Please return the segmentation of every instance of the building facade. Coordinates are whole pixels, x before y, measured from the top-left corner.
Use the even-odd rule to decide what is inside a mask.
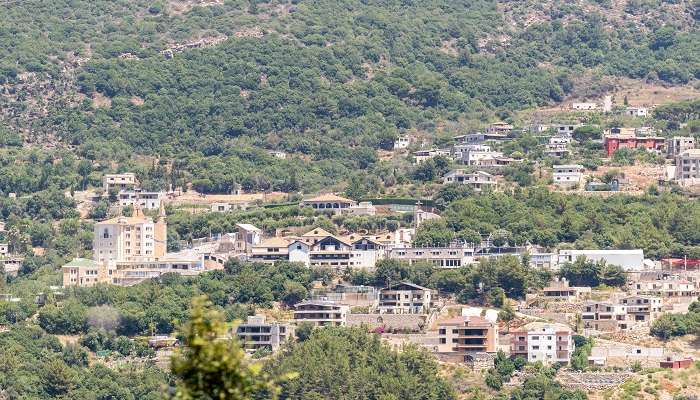
[[[379,299],[378,310],[380,314],[428,314],[433,306],[432,290],[406,281],[401,283],[393,284],[386,288],[380,290]]]
[[[104,192],[109,192],[112,188],[118,191],[125,190],[135,190],[139,184],[134,173],[124,173],[120,174],[105,174],[102,179],[103,188]]]
[[[438,352],[443,353],[455,353],[464,357],[463,362],[469,362],[469,358],[473,357],[475,353],[494,353],[498,351],[498,328],[497,324],[478,316],[462,316],[438,322]]]
[[[497,184],[495,176],[483,171],[477,171],[470,173],[468,173],[463,170],[453,170],[445,175],[443,179],[443,184],[455,183],[468,185],[478,192],[488,188],[494,188]]]
[[[574,164],[570,165],[554,165],[552,178],[555,185],[568,188],[577,187],[582,183],[584,168],[582,165]]]
[[[254,351],[263,348],[275,351],[279,349],[281,345],[288,341],[293,339],[295,330],[294,325],[288,324],[265,322],[265,315],[257,315],[253,316],[248,316],[246,323],[238,325],[236,329],[236,334],[243,347],[246,351]]]
[[[546,365],[557,363],[569,363],[571,356],[575,349],[575,345],[572,336],[572,331],[567,325],[552,323],[534,322],[524,326],[521,330],[511,333],[511,355],[516,356],[521,356],[531,363],[539,361]]]
[[[676,158],[676,164],[675,179],[682,185],[690,185],[700,183],[700,149],[690,149],[680,152]]]
[[[294,320],[297,324],[304,322],[312,323],[315,326],[345,326],[347,323],[347,316],[349,313],[349,306],[326,301],[307,301],[295,305]]]
[[[695,149],[695,141],[694,137],[687,136],[673,136],[675,137],[668,138],[666,144],[667,156],[674,159],[683,152],[687,150]]]

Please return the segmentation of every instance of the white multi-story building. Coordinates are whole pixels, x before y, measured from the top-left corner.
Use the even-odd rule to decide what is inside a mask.
[[[380,290],[378,310],[380,314],[428,314],[432,306],[432,293],[431,289],[407,282],[401,282]]]
[[[559,251],[558,262],[560,265],[566,263],[573,263],[578,257],[583,257],[587,260],[595,262],[604,261],[609,265],[616,265],[621,267],[626,270],[640,270],[644,268],[644,254],[642,249],[622,250],[585,250],[563,249]]]
[[[687,150],[694,149],[695,147],[695,141],[694,137],[674,136],[675,137],[668,138],[666,142],[667,156],[675,159],[678,155]]]
[[[409,147],[411,143],[411,137],[408,135],[399,135],[394,142],[394,147],[393,145],[394,150],[396,150],[405,149]]]
[[[503,153],[495,151],[488,145],[458,145],[454,147],[454,156],[456,160],[466,165],[473,166],[479,166],[484,164],[484,162],[493,160],[495,158],[502,158],[504,157]]]
[[[571,136],[572,136],[575,130],[584,125],[579,123],[571,124],[567,124],[561,123],[553,126],[555,130],[557,135],[570,137]]]
[[[494,188],[497,184],[495,176],[486,172],[481,171],[477,171],[470,173],[465,172],[465,170],[458,169],[451,171],[444,176],[443,180],[443,184],[448,184],[452,183],[465,184],[471,186],[476,191],[481,191],[486,188]]]
[[[264,348],[274,351],[278,350],[282,344],[293,338],[295,330],[295,326],[288,324],[265,322],[265,315],[247,316],[247,322],[237,326],[236,333],[244,349],[248,351],[253,351]]]
[[[118,193],[118,199],[119,205],[123,207],[130,206],[138,206],[143,209],[147,209],[152,210],[160,208],[161,201],[163,201],[164,193],[162,192],[148,192],[137,189],[135,190],[123,190]]]
[[[474,263],[475,261],[475,249],[471,246],[467,244],[457,243],[453,243],[446,247],[397,247],[389,250],[389,258],[407,262],[411,264],[417,262],[428,262],[437,267],[444,268],[456,268]]]
[[[553,165],[553,181],[555,185],[563,187],[578,187],[581,183],[583,178],[584,166],[576,164],[570,165]]]
[[[599,331],[607,331],[628,330],[632,325],[627,312],[627,306],[615,303],[611,301],[604,302],[600,301],[590,301],[583,304],[581,315],[582,320],[586,329],[593,329]]]
[[[627,107],[625,110],[625,115],[636,117],[646,117],[650,114],[648,108],[644,107]]]
[[[660,297],[635,295],[625,297],[620,300],[620,304],[626,306],[627,312],[630,316],[632,321],[637,322],[652,322],[658,318],[662,313],[662,300]]]
[[[431,149],[429,150],[420,150],[413,153],[415,164],[420,164],[425,161],[426,161],[435,157],[442,156],[449,157],[451,152],[447,150],[435,149]]]
[[[297,324],[304,322],[309,322],[317,326],[345,326],[347,322],[347,316],[349,313],[349,306],[326,301],[306,301],[295,305],[294,319]]]
[[[459,135],[452,138],[463,145],[475,145],[483,143],[489,141],[500,141],[507,140],[508,138],[507,134],[501,133],[471,133],[473,134]]]
[[[528,362],[533,363],[539,361],[546,365],[557,363],[568,363],[575,348],[572,336],[572,330],[566,325],[554,323],[534,322],[526,325],[516,332],[511,332],[511,355],[520,355],[527,359]]]

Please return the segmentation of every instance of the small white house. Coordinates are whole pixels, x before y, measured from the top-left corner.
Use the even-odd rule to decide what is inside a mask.
[[[411,137],[408,135],[402,135],[398,137],[397,137],[395,141],[394,142],[394,147],[393,145],[394,150],[396,150],[405,149],[409,147],[411,143]]]
[[[625,110],[625,114],[629,116],[638,117],[646,117],[650,114],[648,108],[642,107],[627,107]]]
[[[583,165],[574,164],[570,165],[553,165],[553,181],[555,185],[562,187],[569,188],[578,187],[582,181],[584,169]]]
[[[443,180],[444,184],[456,183],[469,185],[476,191],[480,191],[485,188],[489,187],[491,188],[495,187],[497,183],[495,177],[491,174],[481,171],[476,171],[471,173],[467,173],[463,170],[459,169],[450,172],[446,174]]]

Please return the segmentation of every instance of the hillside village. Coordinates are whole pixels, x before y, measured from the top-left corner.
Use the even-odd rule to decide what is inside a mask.
[[[419,2],[398,0],[281,0],[27,1],[6,3],[0,27],[0,399],[154,400],[158,399],[401,400],[694,400],[700,396],[700,204],[700,1],[638,0],[428,0]]]
[[[441,221],[440,209],[426,199],[388,199],[377,204],[328,193],[302,197],[295,203],[285,194],[234,193],[220,196],[194,195],[183,190],[145,191],[134,172],[104,174],[100,189],[75,195],[85,218],[107,198],[109,218],[93,223],[92,258],[75,258],[62,266],[62,286],[52,288],[56,297],[73,287],[130,286],[176,274],[186,277],[226,270],[234,263],[276,264],[297,263],[310,270],[324,272],[328,277],[312,283],[307,293],[300,293],[296,303],[277,304],[245,318],[235,330],[248,354],[258,356],[277,353],[295,339],[295,331],[315,327],[339,326],[358,327],[378,334],[394,348],[410,343],[426,349],[445,367],[459,366],[487,378],[486,386],[515,385],[528,374],[521,371],[493,378],[505,355],[518,362],[563,366],[558,378],[564,387],[595,393],[621,387],[645,369],[692,369],[699,353],[692,345],[669,346],[659,340],[669,339],[659,320],[696,311],[700,284],[697,258],[647,258],[643,249],[614,249],[551,247],[508,241],[494,232],[475,241],[454,238],[447,243],[426,245],[416,240],[422,225]],[[451,147],[414,150],[427,145],[409,135],[399,136],[394,143],[394,157],[407,157],[417,166],[441,159],[455,167],[436,179],[444,186],[465,186],[477,194],[510,190],[503,169],[528,162],[525,156],[506,155],[498,150],[524,133],[535,134],[546,159],[544,181],[552,190],[571,195],[639,195],[650,189],[631,184],[622,165],[602,178],[575,161],[580,160],[581,142],[575,138],[590,126],[582,123],[537,124],[521,129],[499,121],[478,132],[455,136]],[[596,141],[604,163],[623,149],[652,157],[661,171],[652,185],[660,190],[696,191],[700,171],[694,136],[663,136],[653,127],[605,129]],[[409,269],[424,265],[445,272],[476,266],[494,268],[500,261],[540,272],[547,280],[539,287],[531,287],[523,297],[509,298],[500,288],[479,294],[471,300],[454,291],[426,287],[402,276],[385,276],[393,268]],[[243,219],[230,231],[184,241],[168,239],[168,213],[205,214],[236,214],[292,205],[303,211],[297,218],[312,224],[293,224],[266,231]],[[395,223],[379,229],[346,230],[347,226],[314,226],[314,221],[343,218],[372,218],[396,215]],[[9,244],[0,244],[5,274],[17,277],[23,257],[12,252]],[[152,335],[148,340],[162,360],[179,341],[174,336]],[[383,274],[385,285],[355,283],[362,274]],[[628,108],[618,111],[637,119],[649,117],[647,108]],[[599,105],[573,103],[572,113],[595,111]],[[607,275],[606,285],[581,284],[587,280],[599,281],[596,274]],[[21,301],[6,293],[6,301]],[[585,268],[592,268],[594,276],[586,275]]]

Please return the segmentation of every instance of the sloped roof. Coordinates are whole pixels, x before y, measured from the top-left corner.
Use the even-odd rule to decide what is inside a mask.
[[[322,228],[316,228],[302,235],[302,237],[320,237],[333,236],[333,234],[329,232]]]
[[[235,225],[243,230],[250,231],[261,231],[260,229],[251,224],[243,223],[239,223]]]
[[[431,289],[409,282],[400,282],[391,285],[386,288],[386,289],[391,290],[393,290],[398,287],[403,286],[408,286],[413,288],[417,290],[431,290]]]
[[[266,247],[287,247],[290,243],[290,241],[284,238],[278,237],[272,237],[262,241],[262,242],[255,246],[253,247],[259,247],[257,248]]]

